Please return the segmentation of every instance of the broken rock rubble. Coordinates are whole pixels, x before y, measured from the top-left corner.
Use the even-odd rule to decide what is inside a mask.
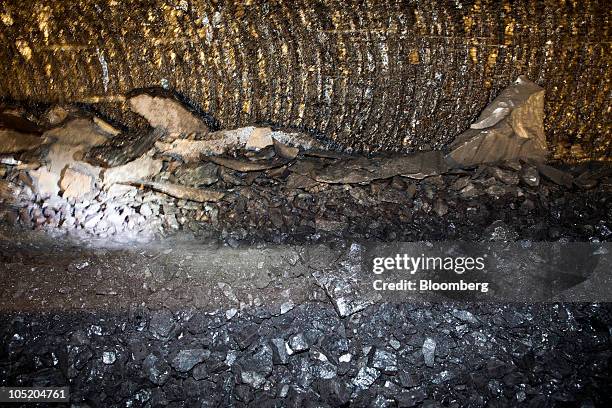
[[[40,159],[42,166],[30,172],[30,176],[33,180],[37,192],[45,196],[53,197],[59,194],[61,181],[67,168],[78,168],[78,172],[96,179],[99,177],[100,169],[81,160],[90,148],[104,143],[111,135],[104,132],[89,118],[76,118],[66,123],[60,127],[54,128],[44,133],[43,137],[53,141]]]
[[[37,180],[28,188],[25,177],[17,178],[19,174],[31,174],[37,170],[15,170],[19,166],[6,165],[3,170],[17,190],[26,192],[4,198],[15,203],[20,215],[10,215],[28,226],[88,232],[101,236],[132,232],[141,234],[144,229],[153,229],[153,233],[164,233],[179,229],[188,229],[197,233],[221,227],[231,230],[243,228],[272,236],[290,231],[312,234],[341,235],[351,227],[351,235],[384,233],[388,222],[405,223],[416,217],[430,217],[447,218],[457,226],[469,221],[474,201],[484,194],[500,202],[521,200],[506,209],[526,214],[545,201],[538,196],[549,189],[554,180],[547,176],[542,182],[537,166],[524,162],[515,171],[508,166],[492,167],[455,174],[448,172],[418,180],[399,176],[396,164],[387,166],[382,159],[354,158],[353,165],[361,167],[364,177],[348,178],[340,171],[336,180],[327,169],[335,159],[297,157],[276,168],[268,169],[270,159],[251,161],[247,154],[238,159],[220,158],[206,162],[184,164],[148,155],[122,166],[101,170],[102,177],[93,180],[74,163],[66,170],[58,188],[60,195],[45,195],[41,202],[37,195]],[[323,286],[338,299],[337,306],[344,314],[363,306],[344,302],[341,292],[350,290],[328,282]],[[124,171],[139,162],[155,164],[145,178],[133,177],[138,171]],[[237,235],[230,233],[224,238],[233,244],[249,234],[244,230]],[[587,176],[595,182],[587,185],[591,189],[605,182],[600,173]],[[239,167],[242,171],[231,169],[236,163],[259,164],[259,170]],[[112,184],[108,176],[114,174],[113,182],[125,182],[130,185]],[[326,179],[317,180],[318,174],[325,174]],[[568,189],[562,182],[560,188]],[[368,228],[359,232],[360,226]],[[409,174],[400,168],[399,172]]]
[[[447,156],[451,163],[462,166],[468,166],[521,158],[543,161],[548,154],[543,122],[544,114],[544,89],[529,80],[521,75],[514,83],[503,91],[481,114],[477,121],[471,125],[470,129],[458,136],[451,146],[451,151]]]
[[[274,140],[288,146],[301,149],[322,148],[323,146],[313,138],[305,134],[299,133],[290,133],[282,131],[272,131],[268,128],[260,128],[250,126],[242,128],[215,132],[208,135],[205,140],[198,140],[178,139],[171,142],[158,141],[155,145],[160,152],[166,155],[180,158],[186,162],[199,161],[202,156],[209,156],[220,155],[230,151],[246,148],[258,150],[272,145]]]
[[[520,200],[509,209],[526,214],[545,201],[536,194],[550,194],[539,177],[567,189],[589,189],[609,185],[607,173],[586,171],[575,175],[538,162],[509,156],[512,160],[486,165],[467,171],[452,167],[458,163],[455,150],[445,158],[441,152],[427,151],[405,154],[358,156],[325,150],[325,145],[305,134],[255,126],[210,132],[202,119],[176,101],[149,95],[134,97],[131,106],[155,127],[150,133],[132,134],[96,116],[86,115],[75,109],[60,111],[61,120],[46,121],[50,129],[38,136],[35,147],[2,159],[0,177],[7,179],[14,188],[2,198],[13,204],[0,215],[32,227],[86,230],[105,237],[124,230],[139,232],[147,225],[160,232],[186,228],[199,234],[208,228],[230,228],[222,234],[233,245],[254,230],[262,233],[343,234],[350,229],[352,234],[376,235],[391,233],[385,224],[393,219],[393,224],[409,223],[416,216],[472,220],[473,201],[484,195],[498,201]],[[543,141],[539,126],[531,126],[524,121],[540,119],[541,88],[520,77],[517,82],[506,90],[486,109],[470,131],[486,132],[493,128],[508,127],[516,139]],[[462,164],[471,165],[494,159],[488,156],[473,155]],[[170,110],[164,117],[153,117],[161,108]],[[338,304],[348,310],[360,306]],[[496,139],[482,136],[485,144]],[[22,131],[23,122],[14,121]]]

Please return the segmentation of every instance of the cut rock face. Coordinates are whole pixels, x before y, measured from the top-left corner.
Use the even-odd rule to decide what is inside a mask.
[[[162,128],[172,136],[176,136],[194,134],[207,134],[209,130],[208,126],[199,118],[183,106],[177,101],[170,98],[142,94],[129,99],[130,109],[144,117],[150,124],[153,128]]]
[[[468,166],[491,162],[516,159],[520,158],[525,159],[544,160],[548,153],[543,123],[544,111],[544,98],[545,90],[521,75],[515,83],[504,90],[481,114],[477,121],[471,125],[470,129],[458,136],[451,146],[452,150],[447,157],[450,163],[461,166]]]

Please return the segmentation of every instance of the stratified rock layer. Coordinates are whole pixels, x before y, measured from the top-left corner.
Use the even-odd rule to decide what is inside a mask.
[[[199,0],[131,2],[104,0],[60,2],[5,0],[0,23],[0,97],[25,101],[77,101],[91,103],[100,111],[133,127],[147,123],[129,110],[125,94],[139,88],[166,87],[214,117],[222,129],[262,123],[302,128],[331,138],[341,147],[369,150],[397,150],[445,146],[466,129],[483,108],[521,73],[547,90],[545,128],[554,158],[609,158],[611,141],[608,79],[611,65],[609,1],[599,0],[572,2],[524,0],[513,2],[466,1],[444,2],[389,0],[370,2],[309,1],[248,2]]]

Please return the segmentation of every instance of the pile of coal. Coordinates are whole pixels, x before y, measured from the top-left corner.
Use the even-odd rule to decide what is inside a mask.
[[[179,406],[373,407],[554,406],[605,406],[609,398],[610,343],[610,305],[568,304],[504,305],[378,304],[348,318],[340,319],[329,305],[313,302],[297,306],[284,314],[271,313],[264,308],[245,310],[228,318],[223,312],[137,308],[125,314],[78,313],[0,316],[0,338],[4,346],[0,353],[0,385],[69,386],[73,405],[150,407]]]

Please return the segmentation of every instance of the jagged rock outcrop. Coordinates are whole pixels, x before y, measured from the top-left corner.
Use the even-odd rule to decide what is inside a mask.
[[[475,122],[451,144],[452,151],[447,156],[452,163],[464,166],[518,159],[531,159],[544,162],[548,155],[547,146],[543,123],[544,113],[544,100],[545,90],[521,75],[512,85],[507,88],[488,106],[484,110]]]

